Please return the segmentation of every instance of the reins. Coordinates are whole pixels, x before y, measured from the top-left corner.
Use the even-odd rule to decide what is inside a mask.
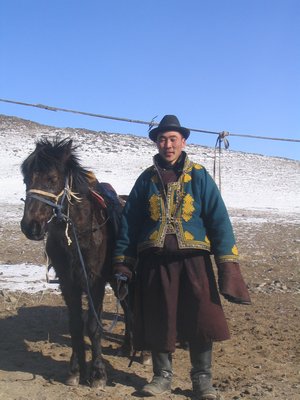
[[[43,191],[38,189],[32,189],[28,190],[26,194],[26,198],[32,198],[37,200],[52,207],[54,211],[54,215],[48,222],[49,224],[55,216],[59,221],[66,221],[66,235],[68,242],[69,246],[72,242],[67,233],[68,226],[71,226],[76,247],[86,283],[86,290],[90,305],[95,318],[98,325],[102,331],[104,331],[103,326],[97,315],[91,294],[90,292],[88,276],[82,253],[80,247],[76,230],[72,220],[69,216],[69,209],[68,207],[67,215],[63,213],[64,202],[67,197],[67,199],[69,204],[72,204],[71,200],[73,199],[78,202],[80,202],[81,198],[77,196],[79,194],[72,191],[69,185],[69,179],[66,177],[64,189],[57,195],[50,192]],[[108,223],[109,215],[101,225],[101,227]],[[49,197],[54,199],[54,201],[49,200],[44,197]],[[58,202],[61,197],[60,204]],[[25,202],[22,198],[21,200]]]
[[[66,222],[71,225],[71,226],[75,240],[76,248],[77,248],[78,254],[82,268],[86,282],[87,294],[91,308],[97,323],[100,329],[103,331],[103,326],[101,322],[98,317],[93,301],[90,291],[88,277],[87,272],[82,254],[78,240],[75,227],[72,221],[68,216]]]

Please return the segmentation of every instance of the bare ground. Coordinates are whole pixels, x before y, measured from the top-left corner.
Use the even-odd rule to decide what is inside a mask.
[[[214,344],[213,381],[225,400],[234,399],[263,399],[300,400],[300,285],[299,255],[300,251],[300,227],[296,222],[288,223],[279,218],[269,218],[265,222],[263,214],[238,211],[232,214],[241,217],[255,217],[255,222],[233,220],[239,246],[244,277],[248,284],[253,302],[252,306],[239,306],[223,302],[232,336],[230,341]],[[106,391],[97,391],[86,386],[68,387],[64,383],[67,376],[70,347],[66,309],[59,295],[43,292],[33,295],[17,292],[0,291],[0,399],[13,400],[37,399],[41,400],[96,399],[120,399],[139,398],[139,390],[152,376],[151,367],[142,365],[137,359],[129,369],[127,357],[118,356],[118,349],[122,341],[123,321],[118,322],[111,334],[106,334],[103,343],[103,352],[107,367],[109,379]],[[0,264],[43,263],[43,253],[42,244],[28,241],[20,234],[18,222],[0,222]],[[192,396],[189,376],[190,366],[188,351],[178,348],[174,356],[174,377],[171,394],[163,396],[164,399],[188,399]],[[115,316],[116,302],[112,294],[108,292],[105,299],[104,326],[108,329]],[[87,338],[86,347],[89,351],[89,342]]]

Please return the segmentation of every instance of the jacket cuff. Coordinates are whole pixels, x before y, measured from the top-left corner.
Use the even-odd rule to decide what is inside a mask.
[[[136,263],[136,259],[131,257],[125,256],[114,256],[112,262],[113,260],[113,265],[119,264],[123,264],[131,268],[132,270],[135,267]]]
[[[238,263],[239,261],[239,257],[240,256],[236,255],[231,254],[233,255],[216,256],[215,255],[215,260],[217,265],[225,263]]]

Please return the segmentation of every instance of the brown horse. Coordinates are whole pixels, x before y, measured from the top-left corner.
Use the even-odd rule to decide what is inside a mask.
[[[100,319],[101,314],[106,282],[111,281],[111,258],[114,241],[115,229],[113,221],[116,213],[120,212],[121,205],[114,191],[99,183],[93,174],[82,167],[77,157],[71,140],[64,139],[60,141],[56,140],[52,143],[47,140],[42,140],[37,143],[35,149],[23,163],[21,168],[26,188],[26,196],[24,214],[21,223],[21,229],[28,239],[35,240],[41,240],[46,236],[46,252],[59,280],[61,291],[69,312],[69,324],[72,346],[72,354],[70,362],[70,375],[66,382],[71,385],[89,382],[94,387],[105,387],[107,377],[101,349],[101,338],[103,331]],[[84,344],[84,324],[82,316],[82,295],[87,294],[89,306],[87,324],[87,331],[91,341],[92,358],[90,374],[88,378]]]

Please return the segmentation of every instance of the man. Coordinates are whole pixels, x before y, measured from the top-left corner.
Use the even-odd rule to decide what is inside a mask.
[[[149,132],[149,138],[157,144],[158,153],[154,158],[154,164],[143,172],[137,180],[130,194],[123,212],[121,225],[114,256],[115,272],[131,279],[133,270],[136,270],[136,287],[134,313],[134,345],[137,350],[151,350],[154,375],[152,381],[143,387],[142,392],[146,395],[157,395],[171,390],[172,372],[172,354],[175,350],[177,340],[188,342],[191,362],[191,376],[194,398],[199,400],[219,398],[212,385],[211,374],[212,342],[229,339],[229,332],[221,304],[210,256],[214,255],[218,270],[219,291],[229,301],[244,304],[250,304],[249,294],[241,274],[238,261],[238,253],[232,228],[226,208],[216,185],[204,167],[191,161],[183,150],[190,132],[187,128],[181,126],[176,116],[166,114],[157,127]]]

